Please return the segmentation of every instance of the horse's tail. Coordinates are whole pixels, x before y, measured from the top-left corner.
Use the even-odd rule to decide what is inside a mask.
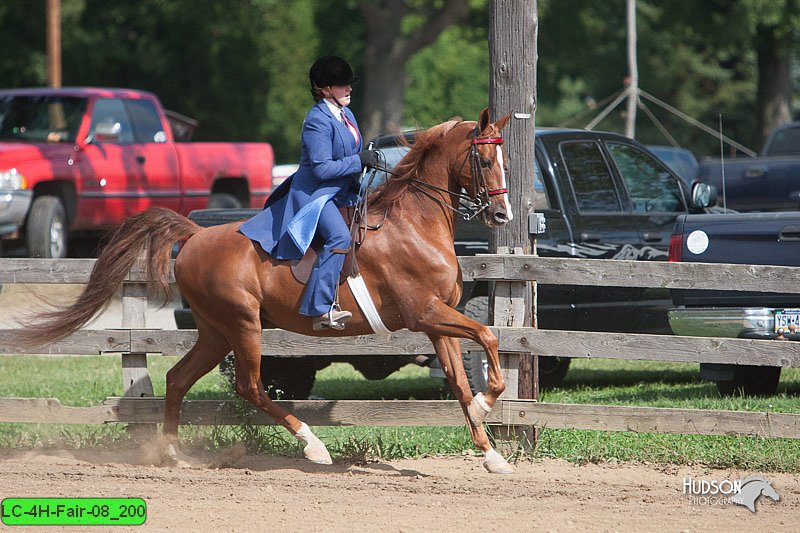
[[[151,290],[158,286],[165,296],[170,296],[169,276],[172,245],[179,240],[193,235],[202,228],[183,216],[167,208],[154,207],[125,220],[111,236],[97,259],[88,283],[76,302],[66,308],[40,313],[32,317],[14,337],[14,344],[20,347],[30,348],[45,345],[65,338],[83,326],[109,304],[141,253],[146,251],[146,272]]]

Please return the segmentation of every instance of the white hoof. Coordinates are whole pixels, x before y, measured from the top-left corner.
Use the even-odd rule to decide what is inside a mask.
[[[332,459],[323,442],[318,440],[317,443],[311,443],[306,446],[303,451],[305,458],[316,464],[327,465],[332,465]]]
[[[512,474],[514,471],[510,464],[494,449],[490,449],[489,451],[485,452],[485,456],[483,464],[487,471],[494,474]]]
[[[305,423],[302,423],[301,429],[294,435],[297,439],[306,444],[303,451],[305,457],[315,464],[328,465],[332,464],[332,459],[324,443],[317,437],[313,433]]]
[[[491,410],[482,392],[480,392],[474,396],[467,409],[469,417],[474,426],[480,427]]]
[[[177,449],[177,447],[172,443],[167,445],[166,453],[164,459],[164,465],[179,468],[192,468],[193,466],[187,459],[189,458],[182,455]]]

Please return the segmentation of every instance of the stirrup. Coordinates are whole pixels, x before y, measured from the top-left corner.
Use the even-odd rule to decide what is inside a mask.
[[[345,329],[345,324],[352,318],[352,314],[348,311],[335,310],[332,308],[329,312],[313,319],[312,325],[313,331],[320,331],[329,328],[337,330],[341,330]]]

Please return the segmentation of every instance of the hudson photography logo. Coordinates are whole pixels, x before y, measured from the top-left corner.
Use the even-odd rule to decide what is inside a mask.
[[[750,476],[736,480],[725,479],[721,480],[698,479],[687,477],[683,478],[683,493],[693,505],[709,505],[713,506],[740,505],[746,507],[752,512],[756,513],[756,503],[761,496],[767,497],[776,502],[780,500],[780,496],[767,480],[760,476]]]

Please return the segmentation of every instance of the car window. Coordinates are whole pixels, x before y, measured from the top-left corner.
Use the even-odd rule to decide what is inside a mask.
[[[610,171],[598,144],[590,141],[569,141],[560,143],[559,148],[562,160],[569,176],[571,185],[576,202],[580,211],[608,211],[617,212],[622,211],[621,203]]]
[[[635,212],[671,212],[686,211],[682,192],[677,182],[677,178],[672,175],[662,163],[648,154],[632,146],[620,143],[608,142],[607,146],[629,193]]]
[[[117,98],[101,98],[96,100],[92,114],[92,119],[90,131],[93,137],[93,142],[98,143],[103,143],[108,142],[120,144],[129,144],[133,142],[133,133],[123,101]],[[100,131],[113,133],[113,138],[96,134],[100,127]]]
[[[796,127],[789,127],[776,131],[765,150],[768,155],[795,155],[800,153],[800,128]]]
[[[133,125],[135,142],[140,143],[162,143],[167,141],[166,134],[163,130],[162,124],[155,106],[152,101],[145,99],[128,99],[127,103]]]

